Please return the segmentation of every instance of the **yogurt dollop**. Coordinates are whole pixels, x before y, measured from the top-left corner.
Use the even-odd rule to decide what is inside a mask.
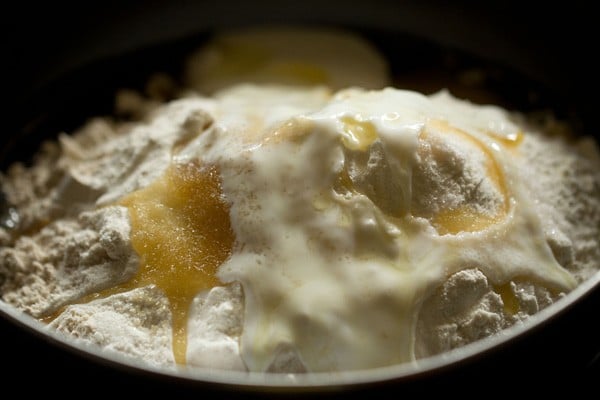
[[[217,272],[224,282],[242,282],[246,306],[241,344],[242,357],[250,370],[267,370],[271,364],[293,352],[310,372],[368,368],[414,361],[415,326],[422,301],[454,273],[466,268],[481,270],[493,285],[501,286],[515,279],[531,280],[563,293],[575,287],[577,280],[556,261],[545,238],[534,200],[518,176],[520,129],[509,121],[501,109],[472,107],[468,120],[462,112],[465,105],[443,93],[432,97],[399,90],[366,91],[355,89],[338,93],[318,111],[300,114],[262,131],[252,145],[231,146],[227,128],[220,129],[220,137],[195,156],[220,167],[224,195],[231,204],[231,220],[236,239],[235,251]],[[503,132],[490,132],[490,122],[504,126]]]

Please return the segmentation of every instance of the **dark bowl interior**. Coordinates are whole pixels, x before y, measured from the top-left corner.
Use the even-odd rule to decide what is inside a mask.
[[[551,110],[574,126],[577,133],[597,136],[593,94],[598,82],[594,63],[571,45],[575,41],[590,41],[596,29],[586,23],[590,14],[575,4],[563,9],[548,6],[542,19],[537,10],[508,2],[492,2],[482,6],[461,1],[448,6],[441,2],[366,1],[351,5],[340,1],[308,1],[283,4],[273,1],[241,1],[166,2],[154,1],[129,1],[116,4],[93,2],[75,6],[19,4],[12,13],[6,14],[4,46],[9,55],[4,64],[6,112],[0,159],[3,171],[12,161],[29,159],[42,139],[54,138],[61,131],[71,132],[91,116],[112,113],[115,89],[126,87],[143,90],[146,81],[154,72],[165,72],[178,77],[184,57],[217,28],[269,23],[331,24],[353,29],[373,42],[390,59],[396,85],[429,92],[449,85],[454,94],[479,102],[494,102],[511,109],[526,111]],[[454,364],[409,377],[326,388],[271,388],[216,384],[166,376],[114,363],[62,345],[0,311],[0,331],[7,342],[2,356],[9,373],[3,380],[7,386],[30,390],[15,383],[23,375],[35,386],[44,388],[49,393],[60,393],[62,384],[72,379],[99,394],[114,394],[121,387],[133,388],[140,394],[181,394],[243,396],[319,394],[325,396],[345,396],[349,394],[430,393],[442,387],[469,388],[474,381],[506,389],[518,381],[541,389],[530,376],[534,372],[576,381],[583,376],[600,376],[600,329],[596,321],[600,304],[600,288],[598,284],[551,319],[497,347]],[[467,85],[461,77],[473,71],[484,72],[485,79]]]

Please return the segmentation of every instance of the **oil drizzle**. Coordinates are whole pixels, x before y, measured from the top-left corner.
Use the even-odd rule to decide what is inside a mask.
[[[204,166],[192,164],[172,164],[163,176],[149,186],[127,195],[119,203],[129,209],[132,229],[131,238],[133,247],[140,257],[140,269],[133,278],[118,288],[110,288],[110,292],[120,289],[132,289],[153,284],[162,290],[169,300],[172,316],[173,340],[173,352],[176,363],[184,364],[186,360],[188,311],[192,300],[201,291],[221,284],[215,274],[217,269],[230,255],[234,240],[234,235],[230,225],[229,208],[222,196],[218,169],[213,166]]]
[[[349,116],[345,116],[340,119],[343,124],[342,136],[341,139],[344,146],[351,150],[364,151],[379,137],[376,129],[370,121],[362,121]]]
[[[495,214],[489,215],[466,206],[462,206],[457,208],[445,209],[441,210],[430,220],[440,235],[451,234],[457,234],[461,232],[475,232],[483,230],[492,225],[501,221],[508,213],[510,206],[510,200],[508,186],[501,167],[490,149],[483,143],[476,138],[465,131],[455,127],[442,120],[431,120],[428,124],[427,128],[437,132],[453,135],[476,146],[484,155],[487,162],[485,165],[487,178],[497,187],[503,198],[503,202]],[[517,146],[522,139],[518,134],[513,138],[507,139],[507,143]],[[423,130],[420,135],[419,139],[423,141],[428,140],[428,130]]]

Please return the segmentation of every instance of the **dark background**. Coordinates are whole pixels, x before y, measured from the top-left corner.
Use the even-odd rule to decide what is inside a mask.
[[[145,75],[155,68],[168,70],[171,59],[180,57],[182,49],[161,47],[159,58],[147,55],[130,57],[128,66],[110,61],[160,42],[186,38],[216,27],[269,22],[342,23],[361,29],[380,29],[401,34],[415,35],[466,52],[476,54],[486,62],[509,67],[535,86],[546,88],[556,103],[578,113],[586,133],[599,136],[595,127],[597,110],[598,64],[596,60],[598,28],[592,11],[580,2],[526,5],[511,1],[472,2],[410,1],[375,0],[358,2],[326,1],[168,1],[148,0],[144,1],[101,2],[93,1],[71,4],[61,1],[38,4],[26,1],[14,4],[2,13],[1,58],[3,116],[2,161],[20,158],[35,146],[40,135],[53,135],[61,122],[64,129],[76,126],[87,113],[102,109],[107,112],[112,91],[121,84],[140,85]],[[491,394],[517,394],[518,383],[539,394],[564,389],[574,390],[599,379],[598,362],[592,362],[600,352],[600,332],[598,325],[600,294],[597,290],[580,304],[550,324],[509,346],[501,348],[485,359],[476,359],[440,374],[422,376],[411,381],[356,388],[353,393],[366,396],[424,394],[447,390],[454,394],[484,398]],[[78,397],[74,384],[86,386],[86,394],[119,395],[125,390],[140,394],[213,397],[224,388],[169,381],[158,377],[102,365],[45,342],[0,316],[1,356],[4,365],[2,383],[5,390],[16,389],[26,395],[40,390],[49,396]],[[347,397],[347,392],[333,391],[329,396]],[[475,389],[473,381],[483,385],[483,390]],[[227,398],[243,392],[227,392]],[[23,143],[30,145],[23,151]]]
[[[362,1],[311,0],[297,1],[258,0],[252,1],[205,0],[201,1],[166,0],[141,0],[71,2],[58,0],[50,2],[19,1],[3,13],[0,28],[2,88],[6,131],[22,133],[23,121],[31,122],[44,113],[56,115],[55,107],[69,97],[76,106],[94,96],[103,96],[118,83],[141,81],[149,68],[167,66],[175,54],[166,52],[163,58],[148,58],[153,64],[132,60],[127,73],[108,65],[94,75],[95,87],[80,71],[87,66],[160,43],[179,40],[216,27],[233,27],[263,23],[343,24],[362,29],[376,29],[415,36],[474,54],[487,61],[511,68],[528,78],[557,93],[558,102],[574,104],[578,114],[592,126],[596,115],[596,92],[599,86],[596,37],[598,30],[594,12],[581,1],[533,3],[513,0],[469,1],[366,0]],[[68,91],[81,93],[81,85],[90,86],[86,99],[76,100]],[[414,62],[419,56],[398,54],[397,65]],[[2,161],[14,153],[5,149],[0,155]],[[79,70],[79,79],[64,80]],[[586,127],[586,133],[592,133],[596,126]],[[509,82],[498,89],[511,89]],[[97,103],[94,109],[104,112]]]
[[[411,33],[464,49],[495,61],[516,66],[522,72],[562,91],[568,96],[586,95],[592,83],[597,87],[597,64],[594,60],[596,53],[597,22],[593,11],[581,1],[533,3],[519,1],[406,1],[378,0],[345,2],[339,1],[308,0],[295,2],[262,0],[252,1],[232,1],[216,0],[192,1],[172,0],[66,2],[59,0],[50,2],[16,2],[2,15],[3,49],[2,66],[10,73],[4,75],[5,88],[10,95],[27,93],[55,79],[68,71],[106,56],[111,56],[167,39],[183,37],[207,28],[263,23],[284,23],[290,21],[305,23],[327,23],[343,21],[358,27],[374,27]]]

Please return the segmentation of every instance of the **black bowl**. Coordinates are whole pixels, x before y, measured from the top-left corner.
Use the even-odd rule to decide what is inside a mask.
[[[341,1],[306,1],[284,4],[274,1],[239,1],[165,2],[154,1],[113,3],[87,2],[81,5],[20,3],[5,19],[4,48],[8,57],[3,61],[5,109],[0,164],[4,170],[12,161],[29,159],[42,139],[55,137],[60,131],[72,131],[90,116],[111,113],[115,89],[123,87],[141,88],[153,72],[166,72],[177,77],[183,58],[215,29],[269,23],[289,23],[333,25],[352,29],[365,36],[389,56],[398,85],[427,91],[449,85],[455,94],[480,102],[493,101],[508,108],[526,111],[549,110],[571,123],[579,134],[596,135],[594,97],[598,79],[593,61],[575,43],[593,43],[594,31],[591,13],[574,3],[562,8],[546,5],[544,11],[509,2],[489,2],[483,5],[466,2],[401,2],[373,0],[348,4]],[[495,338],[471,345],[462,351],[425,360],[421,367],[402,366],[357,373],[269,379],[263,376],[200,370],[196,375],[172,375],[114,358],[108,358],[94,350],[73,346],[42,330],[37,322],[14,312],[0,302],[0,331],[4,340],[5,387],[26,392],[39,388],[58,395],[74,384],[89,388],[91,394],[114,395],[123,387],[141,394],[257,396],[301,395],[344,396],[351,394],[426,394],[453,388],[463,394],[473,391],[474,382],[489,386],[493,394],[512,393],[519,382],[540,393],[560,384],[581,387],[589,378],[600,377],[600,329],[596,321],[600,304],[600,275],[596,277],[533,319],[526,327],[516,327]],[[484,71],[486,79],[475,86],[460,84],[460,75],[471,70]],[[416,80],[425,71],[440,81]],[[32,384],[24,387],[19,382],[22,377]]]

